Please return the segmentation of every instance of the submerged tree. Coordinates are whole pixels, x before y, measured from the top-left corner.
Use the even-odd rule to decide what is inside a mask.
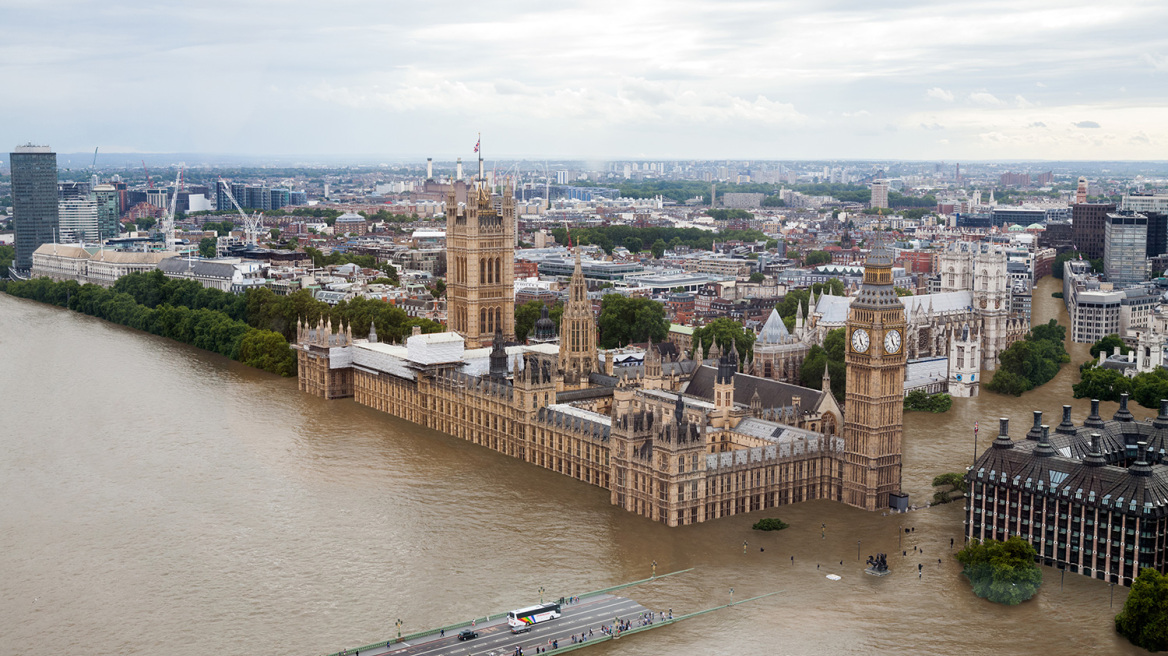
[[[1032,545],[1020,537],[1014,536],[1005,541],[989,540],[982,542],[972,541],[955,556],[964,566],[963,573],[969,580],[976,595],[994,602],[1009,605],[1016,605],[1031,598],[1042,584],[1042,571],[1033,563],[1037,553]]]

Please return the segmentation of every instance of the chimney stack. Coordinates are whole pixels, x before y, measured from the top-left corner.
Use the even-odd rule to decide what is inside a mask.
[[[426,180],[433,180],[433,162],[432,157],[427,157],[427,169]]]

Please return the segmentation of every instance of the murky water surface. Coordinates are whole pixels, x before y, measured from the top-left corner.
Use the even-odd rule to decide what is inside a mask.
[[[686,612],[725,603],[778,589],[784,594],[592,649],[592,654],[639,654],[1140,653],[1112,631],[1112,620],[1127,592],[1117,587],[1112,610],[1106,583],[1049,570],[1040,595],[1018,608],[1004,608],[974,598],[949,553],[949,539],[961,543],[961,508],[953,505],[886,517],[819,501],[672,530],[609,506],[607,492],[345,401],[328,402],[299,393],[294,382],[252,370],[204,352],[79,315],[0,294],[0,636],[0,653],[178,654],[321,654],[391,636],[399,617],[406,632],[527,604],[545,587],[553,597],[646,577],[655,559],[660,573],[693,566],[694,572],[630,589],[628,595],[651,607]],[[981,447],[989,445],[999,416],[1010,416],[1015,438],[1026,432],[1032,409],[1043,409],[1055,425],[1087,347],[1072,344],[1073,362],[1050,384],[1019,399],[991,394],[956,402],[947,415],[907,414],[903,482],[916,503],[930,499],[932,476],[965,468],[973,457],[972,423],[981,422]],[[864,575],[856,553],[899,552],[891,559],[894,575],[881,579]],[[1049,278],[1035,292],[1036,317],[1066,319]],[[751,532],[753,521],[776,513],[793,526],[774,535]],[[1088,413],[1087,401],[1073,401],[1076,423]]]

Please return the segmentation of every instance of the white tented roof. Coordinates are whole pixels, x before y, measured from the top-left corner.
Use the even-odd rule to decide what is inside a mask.
[[[780,344],[789,341],[790,335],[782,319],[776,310],[774,308],[763,327],[759,335],[758,342],[765,344]]]
[[[966,290],[916,296],[907,296],[900,299],[905,305],[907,311],[911,314],[917,312],[918,308],[926,310],[931,306],[934,313],[943,313],[969,310],[973,304],[972,292]]]
[[[448,332],[416,335],[410,336],[407,340],[407,347],[408,359],[412,362],[423,365],[458,362],[463,358],[465,344],[463,338],[456,333]]]
[[[841,324],[846,322],[849,310],[853,297],[835,296],[825,294],[819,297],[816,305],[815,312],[820,314],[820,321],[826,323],[837,323]]]

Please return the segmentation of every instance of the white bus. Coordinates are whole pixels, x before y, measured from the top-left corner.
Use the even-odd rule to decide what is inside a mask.
[[[529,631],[534,624],[561,618],[561,605],[557,603],[548,603],[512,611],[508,613],[508,624],[512,633],[520,633]]]

